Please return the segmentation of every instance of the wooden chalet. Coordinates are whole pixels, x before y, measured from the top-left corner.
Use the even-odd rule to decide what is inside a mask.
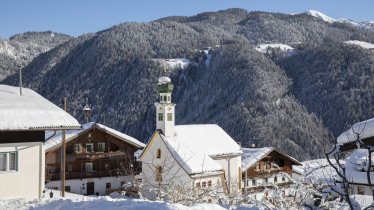
[[[67,133],[66,142],[66,167],[65,171],[66,185],[66,190],[77,193],[90,195],[95,194],[105,194],[114,189],[119,189],[128,179],[121,179],[118,177],[133,177],[141,171],[141,163],[136,161],[134,154],[137,150],[142,149],[145,145],[134,138],[100,124],[91,122],[83,125],[83,129],[72,131]],[[62,137],[60,133],[56,133],[50,132],[46,137],[46,187],[58,188],[60,182],[55,182],[60,180],[61,154],[61,141]],[[115,179],[108,179],[111,177],[115,177]],[[106,178],[103,182],[102,178]]]
[[[254,193],[256,199],[260,199],[267,196],[266,192],[262,194],[256,196],[256,192],[262,190],[266,187],[274,184],[278,186],[287,186],[292,183],[289,177],[291,177],[293,171],[292,166],[295,165],[302,165],[299,161],[288,155],[273,147],[265,147],[261,148],[242,148],[243,152],[242,157],[242,169],[243,191],[247,193]]]

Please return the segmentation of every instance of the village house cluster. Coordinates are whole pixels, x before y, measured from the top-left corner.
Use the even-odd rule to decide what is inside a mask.
[[[217,124],[175,125],[175,105],[172,100],[173,85],[169,77],[160,77],[157,86],[160,100],[155,103],[156,114],[155,116],[156,128],[146,144],[121,132],[95,122],[88,122],[82,125],[69,114],[30,89],[24,88],[20,93],[19,88],[0,84],[0,187],[0,195],[1,199],[23,198],[29,200],[41,198],[45,189],[61,190],[84,195],[106,195],[112,192],[119,191],[126,187],[137,187],[143,195],[151,199],[164,196],[165,192],[176,189],[183,194],[199,193],[202,202],[217,202],[217,193],[230,194],[246,194],[257,200],[267,199],[272,185],[283,190],[279,191],[286,196],[290,194],[289,190],[293,182],[292,178],[301,175],[294,169],[302,165],[298,160],[273,147],[242,147]],[[354,134],[347,131],[338,138],[338,143],[344,152],[351,151],[347,166],[355,169],[350,171],[351,183],[354,187],[349,190],[357,194],[371,194],[370,189],[365,178],[367,152],[363,149],[356,149]],[[362,137],[366,143],[373,143],[373,135],[367,133]],[[62,171],[65,172],[64,185],[61,184]],[[65,146],[66,154],[62,155],[62,146]],[[62,170],[61,162],[64,162],[65,170]],[[374,123],[370,121],[368,126]]]

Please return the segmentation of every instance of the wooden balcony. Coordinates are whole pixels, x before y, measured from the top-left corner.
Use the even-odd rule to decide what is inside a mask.
[[[71,153],[66,155],[66,161],[69,162],[80,161],[84,160],[87,161],[104,160],[122,160],[129,159],[129,155],[123,152],[112,152],[108,153],[100,152],[93,152],[91,153]],[[62,159],[58,158],[56,160],[57,163],[55,164],[60,164],[61,160]]]
[[[110,170],[92,171],[89,172],[83,171],[79,171],[65,172],[65,179],[77,179],[92,178],[111,177],[116,176],[120,176],[124,175],[124,172],[119,169],[114,169]],[[46,176],[46,181],[51,181],[60,180],[60,172],[57,172],[53,173],[49,172]]]

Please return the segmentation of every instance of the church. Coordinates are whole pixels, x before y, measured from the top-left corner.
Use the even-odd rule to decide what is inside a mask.
[[[142,164],[142,173],[143,191],[150,192],[150,197],[155,196],[161,197],[162,192],[174,190],[190,192],[204,191],[219,192],[229,194],[240,191],[241,187],[241,157],[242,151],[240,146],[219,126],[215,124],[207,124],[175,125],[175,104],[172,103],[171,96],[173,89],[173,85],[169,77],[160,77],[158,84],[159,102],[155,103],[156,113],[156,128],[148,143],[140,156]],[[207,195],[204,201],[211,202],[212,198]]]

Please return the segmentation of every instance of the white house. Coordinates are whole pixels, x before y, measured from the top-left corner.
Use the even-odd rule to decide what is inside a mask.
[[[215,124],[187,125],[175,125],[175,105],[171,101],[171,95],[173,88],[170,78],[166,77],[160,77],[158,85],[158,90],[160,97],[160,102],[155,103],[156,109],[156,129],[140,157],[142,164],[143,186],[143,190],[156,192],[161,188],[174,186],[178,188],[182,187],[184,190],[200,188],[219,187],[224,192],[229,193],[240,189],[241,171],[241,156],[242,152],[240,147],[222,128]]]
[[[346,177],[350,184],[350,194],[355,195],[356,199],[362,207],[370,205],[373,201],[372,194],[372,189],[374,185],[374,156],[371,152],[371,164],[369,158],[369,154],[368,150],[370,147],[371,151],[374,144],[374,118],[372,119],[366,120],[355,124],[348,130],[339,135],[337,139],[337,147],[339,151],[344,153],[347,157],[341,162],[344,162]],[[371,185],[369,183],[368,174],[369,170],[369,174]]]
[[[45,168],[44,147],[44,142],[45,130],[79,129],[80,125],[74,118],[64,111],[35,92],[26,88],[22,88],[23,92],[21,96],[19,87],[15,87],[4,85],[0,85],[0,187],[0,198],[4,199],[23,198],[27,200],[31,200],[41,198],[44,187],[44,172]]]

